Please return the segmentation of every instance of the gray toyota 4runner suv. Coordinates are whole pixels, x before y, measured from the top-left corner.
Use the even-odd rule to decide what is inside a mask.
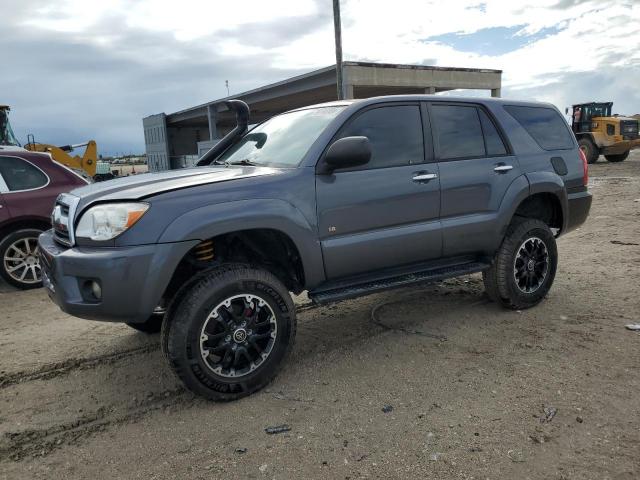
[[[142,175],[89,185],[59,196],[52,216],[53,228],[39,236],[41,262],[49,295],[66,313],[87,319],[122,322],[146,332],[161,330],[162,347],[172,369],[189,389],[213,400],[232,400],[263,388],[275,375],[292,348],[296,327],[296,311],[290,294],[306,291],[313,302],[323,304],[392,288],[482,271],[488,297],[507,308],[523,309],[538,304],[550,290],[559,260],[555,238],[586,221],[592,199],[587,189],[587,163],[562,116],[553,105],[528,102],[410,95],[337,102],[302,108],[278,115],[248,131],[248,106],[239,100],[226,103],[236,114],[238,125],[201,159],[197,168]]]

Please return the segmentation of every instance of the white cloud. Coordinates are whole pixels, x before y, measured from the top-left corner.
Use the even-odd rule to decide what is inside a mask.
[[[27,22],[31,25],[66,32],[88,32],[95,23],[105,16],[116,15],[124,18],[126,26],[130,28],[141,28],[153,31],[172,32],[178,41],[196,41],[224,29],[250,23],[258,22],[280,17],[292,18],[317,12],[314,0],[270,0],[266,1],[256,0],[247,1],[173,0],[102,0],[98,1],[76,0],[60,0],[46,7],[38,8],[36,16]]]
[[[24,72],[25,61],[38,73],[15,78],[14,74],[0,78],[0,85],[10,101],[44,95],[32,120],[25,117],[25,122],[51,122],[42,115],[51,104],[51,119],[59,117],[58,105],[77,106],[77,124],[92,125],[81,117],[91,113],[80,104],[87,100],[96,110],[109,111],[110,124],[101,123],[101,131],[111,130],[113,138],[128,136],[128,142],[142,143],[139,124],[141,116],[163,110],[169,111],[226,95],[224,80],[228,78],[235,93],[335,62],[331,17],[332,0],[238,0],[234,1],[188,0],[8,0],[1,40],[6,47],[5,56],[21,64],[9,70]],[[342,0],[344,59],[464,67],[503,69],[503,95],[551,101],[559,106],[592,99],[613,100],[623,113],[640,113],[640,95],[636,86],[640,73],[640,0],[393,0]],[[490,30],[502,27],[514,36],[500,41],[498,53],[490,55],[484,49],[426,40],[442,34],[463,33],[481,41]],[[16,108],[16,116],[30,109],[28,104]],[[115,103],[124,105],[118,112],[109,107]]]
[[[640,61],[640,36],[640,2],[612,0],[569,2],[567,8],[557,8],[558,0],[538,0],[531,5],[511,0],[488,0],[484,1],[448,0],[445,5],[441,0],[394,0],[392,7],[387,0],[343,0],[343,31],[345,59],[408,63],[423,63],[428,59],[435,59],[439,65],[451,66],[496,68],[504,70],[504,85],[516,88],[553,81],[555,76],[569,72],[583,72],[606,68],[613,55],[623,52],[627,54],[615,60],[615,67]],[[128,27],[172,33],[180,42],[201,42],[224,55],[241,58],[246,55],[259,54],[271,56],[273,68],[312,68],[334,63],[333,28],[331,22],[292,42],[269,48],[244,43],[241,37],[222,39],[211,36],[218,31],[284,18],[295,22],[297,17],[316,14],[320,9],[331,10],[330,0],[317,3],[311,0],[262,0],[227,2],[204,0],[151,0],[141,1],[107,0],[92,3],[81,0],[64,0],[46,8],[40,8],[28,23],[34,26],[65,32],[83,33],[85,39],[103,45],[109,45],[109,36],[90,35],[93,25],[106,16],[121,16]],[[507,54],[491,56],[456,49],[450,46],[423,40],[430,37],[453,32],[469,34],[492,28],[524,26],[516,35],[532,35],[552,27],[562,30]]]

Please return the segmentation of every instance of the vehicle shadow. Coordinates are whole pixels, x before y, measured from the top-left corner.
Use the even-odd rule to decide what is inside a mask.
[[[10,285],[3,280],[5,279],[0,278],[0,293],[7,293],[16,292],[20,290]]]

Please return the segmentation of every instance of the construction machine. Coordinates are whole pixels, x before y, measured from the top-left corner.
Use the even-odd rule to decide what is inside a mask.
[[[91,140],[86,143],[62,146],[58,146],[41,143],[36,143],[32,134],[30,134],[24,148],[31,151],[50,153],[54,160],[74,170],[82,172],[92,178],[96,175],[97,157],[97,146],[95,141]],[[86,147],[82,156],[76,155],[73,156],[69,153],[80,147]]]
[[[8,116],[10,109],[10,107],[6,105],[0,105],[0,146],[19,146],[11,127]]]
[[[30,151],[49,153],[55,161],[74,170],[83,176],[95,180],[105,180],[113,177],[110,172],[107,163],[98,161],[97,147],[96,142],[92,140],[84,143],[72,145],[58,146],[36,142],[32,133],[27,136],[27,142],[23,148]],[[10,107],[6,105],[0,105],[0,145],[20,147],[20,145],[12,131],[8,116],[9,115]],[[82,147],[86,147],[82,156],[76,155],[71,156],[72,151]],[[99,170],[107,170],[97,172],[97,167],[104,167]]]
[[[610,162],[621,162],[625,160],[632,149],[640,147],[639,120],[634,118],[611,114],[613,102],[592,102],[573,105],[571,115],[571,126],[580,147],[587,159],[588,163],[596,163],[601,153]],[[564,112],[569,113],[568,107]]]

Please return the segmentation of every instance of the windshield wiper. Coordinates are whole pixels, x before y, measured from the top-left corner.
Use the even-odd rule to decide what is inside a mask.
[[[225,161],[224,164],[228,166],[229,165],[233,165],[252,166],[257,166],[259,165],[247,159],[243,159],[238,161],[232,162]]]

